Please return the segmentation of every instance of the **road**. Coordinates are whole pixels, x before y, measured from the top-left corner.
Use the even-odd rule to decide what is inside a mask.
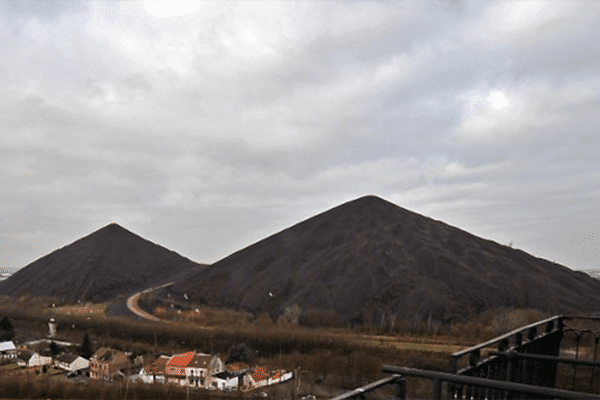
[[[169,283],[146,289],[131,296],[127,300],[127,306],[129,310],[141,318],[153,321],[160,322],[169,322],[171,321],[161,319],[141,309],[138,304],[139,297],[143,294],[169,286],[176,282],[169,282]]]

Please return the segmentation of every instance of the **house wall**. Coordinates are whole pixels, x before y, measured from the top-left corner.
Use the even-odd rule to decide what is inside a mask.
[[[255,381],[250,374],[246,374],[243,381],[242,386],[242,390],[251,390],[257,388],[264,387],[270,385],[275,384],[289,380],[293,378],[293,372],[287,372],[289,373],[280,374],[276,377],[272,377],[259,381]]]
[[[17,358],[17,350],[14,345],[15,344],[11,341],[4,341],[6,342],[2,342],[1,341],[3,350],[0,350],[0,359],[12,359]]]
[[[211,387],[222,390],[237,390],[238,384],[238,378],[234,377],[226,379],[216,378],[218,377],[212,377]]]
[[[152,374],[148,374],[144,373],[143,368],[141,372],[140,370],[140,376],[143,383],[154,383],[154,375]]]
[[[211,358],[209,375],[214,375],[221,372],[225,371],[224,365],[221,359],[220,358],[215,356],[216,357]]]
[[[6,350],[0,352],[0,359],[12,359],[17,358],[17,354],[16,350]]]
[[[208,376],[208,372],[206,369],[202,368],[190,367],[186,367],[186,376],[189,382],[190,378],[192,383],[191,382],[190,386],[195,387],[206,387],[206,383]]]
[[[27,364],[28,367],[34,367],[53,364],[53,360],[52,357],[46,356],[42,356],[38,353],[34,353],[29,360]]]
[[[81,357],[76,358],[71,364],[64,362],[56,361],[55,364],[56,367],[59,368],[69,371],[76,371],[82,369],[88,368],[90,363],[89,362],[89,361]]]

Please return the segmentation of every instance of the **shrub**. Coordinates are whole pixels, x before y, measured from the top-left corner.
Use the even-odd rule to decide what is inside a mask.
[[[337,328],[343,326],[338,315],[335,311],[331,309],[327,310],[317,309],[308,309],[303,311],[300,315],[299,320],[299,325],[307,327],[322,327]]]

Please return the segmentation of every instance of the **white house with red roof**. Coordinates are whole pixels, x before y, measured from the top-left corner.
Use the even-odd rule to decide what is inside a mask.
[[[172,356],[170,360],[166,363],[165,370],[166,383],[174,384],[182,386],[188,386],[189,384],[188,378],[186,374],[186,370],[191,360],[195,357],[196,353],[192,351]]]
[[[242,384],[241,389],[246,391],[283,382],[293,378],[293,372],[286,372],[282,370],[268,371],[266,367],[256,366],[249,372],[245,376]]]

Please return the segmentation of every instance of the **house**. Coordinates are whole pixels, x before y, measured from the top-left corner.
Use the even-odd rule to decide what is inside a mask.
[[[17,360],[17,364],[22,367],[29,368],[44,366],[53,364],[53,360],[52,356],[48,353],[43,352],[27,351],[23,351],[19,356]]]
[[[240,385],[241,380],[243,384],[243,376],[225,371],[218,373],[211,377],[210,382],[209,389],[216,389],[228,391],[237,390]]]
[[[244,377],[241,389],[244,390],[250,390],[286,381],[293,378],[293,372],[286,372],[282,370],[273,371],[269,371],[264,367],[256,366],[253,370],[247,373]]]
[[[17,350],[13,342],[11,341],[3,341],[5,342],[0,342],[0,360],[5,360],[16,359],[17,357]]]
[[[188,379],[186,375],[186,368],[190,362],[196,354],[195,352],[192,351],[172,356],[165,366],[165,371],[166,383],[174,384],[182,386],[189,386]]]
[[[17,365],[24,367],[24,368],[28,366],[29,359],[30,359],[33,353],[28,351],[23,351],[18,354],[17,361]]]
[[[244,376],[244,381],[242,387],[243,390],[250,390],[262,387],[267,385],[267,380],[269,376],[267,371],[265,367],[256,366]]]
[[[165,374],[166,376],[166,365],[172,357],[161,355],[153,361],[144,365],[140,372],[140,376],[143,383],[165,383],[166,381]]]
[[[268,385],[271,385],[283,382],[291,379],[295,376],[293,372],[286,372],[282,370],[275,370],[277,371],[272,371],[268,379]]]
[[[223,363],[219,357],[215,355],[212,356],[207,354],[200,353],[194,355],[186,367],[186,376],[189,386],[205,388],[211,388],[212,377],[217,374],[225,371]]]
[[[131,364],[128,356],[122,351],[105,348],[99,348],[92,356],[89,363],[90,369],[90,378],[93,379],[111,381],[118,376],[118,371],[122,368],[126,368]]]
[[[89,360],[74,354],[70,353],[64,353],[58,356],[57,356],[54,362],[54,366],[71,372],[88,368],[89,366]]]

